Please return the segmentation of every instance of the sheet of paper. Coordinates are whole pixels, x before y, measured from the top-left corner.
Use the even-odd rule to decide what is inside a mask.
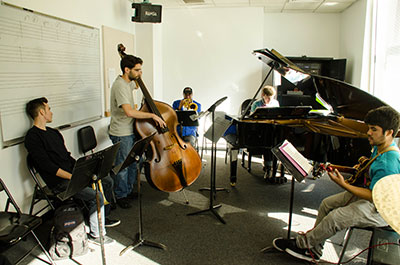
[[[313,167],[312,166],[306,158],[300,153],[297,150],[291,143],[286,140],[285,140],[283,144],[279,147],[279,149],[290,161],[299,171],[299,172],[305,176],[308,175],[311,171]]]

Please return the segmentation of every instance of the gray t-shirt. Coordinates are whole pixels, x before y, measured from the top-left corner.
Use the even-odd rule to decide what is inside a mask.
[[[115,136],[127,136],[133,134],[133,127],[134,119],[126,115],[122,108],[122,104],[129,104],[134,109],[135,107],[132,90],[135,87],[133,82],[128,83],[119,75],[114,82],[111,89],[110,105],[111,109],[111,118],[109,134]]]

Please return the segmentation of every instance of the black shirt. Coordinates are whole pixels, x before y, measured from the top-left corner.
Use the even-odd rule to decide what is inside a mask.
[[[65,146],[63,137],[59,131],[47,126],[45,131],[35,126],[33,126],[27,133],[25,137],[25,146],[28,152],[31,156],[34,164],[43,179],[51,189],[61,184],[69,182],[65,179],[55,176],[59,168],[71,173],[75,164],[75,160],[68,151]]]

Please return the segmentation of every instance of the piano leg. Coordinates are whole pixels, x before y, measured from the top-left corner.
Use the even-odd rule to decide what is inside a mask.
[[[232,187],[236,185],[237,177],[237,168],[238,152],[239,150],[231,146],[229,149],[231,151],[229,152],[230,158],[230,184]]]

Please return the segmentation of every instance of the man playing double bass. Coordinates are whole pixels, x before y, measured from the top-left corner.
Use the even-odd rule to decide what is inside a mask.
[[[126,55],[121,59],[120,66],[122,71],[122,75],[118,76],[112,85],[110,101],[111,111],[111,119],[109,133],[110,138],[113,143],[121,142],[120,148],[117,154],[115,164],[119,164],[123,162],[136,141],[133,129],[135,119],[152,119],[157,126],[164,127],[166,126],[165,122],[159,117],[152,113],[139,111],[135,109],[135,105],[133,97],[133,89],[137,89],[135,80],[141,77],[142,73],[142,66],[143,62],[141,58],[130,55]],[[132,163],[129,167],[119,172],[115,177],[114,182],[115,182],[114,189],[117,203],[120,207],[125,209],[131,207],[128,199],[133,199],[137,196],[132,190],[137,178],[137,167],[136,163]]]

